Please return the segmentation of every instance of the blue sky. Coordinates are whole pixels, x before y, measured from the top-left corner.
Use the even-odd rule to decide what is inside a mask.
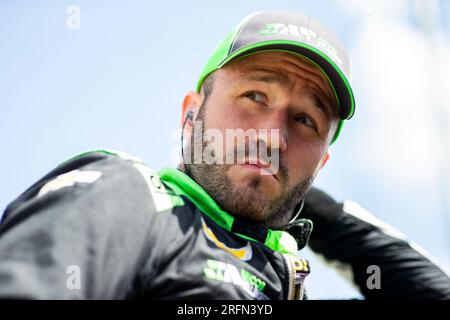
[[[0,211],[31,184],[61,162],[83,151],[99,147],[120,150],[139,156],[154,169],[173,164],[171,155],[177,144],[172,138],[180,122],[181,102],[186,91],[194,89],[199,73],[211,51],[230,28],[248,14],[255,11],[279,9],[295,10],[313,16],[333,31],[348,49],[353,59],[353,85],[357,102],[356,115],[344,128],[339,140],[332,148],[332,158],[319,176],[316,184],[332,194],[338,200],[351,199],[358,202],[381,219],[393,225],[425,248],[450,269],[450,214],[449,210],[450,174],[447,165],[450,160],[449,131],[450,111],[449,85],[444,76],[450,71],[449,24],[450,7],[447,1],[389,1],[312,1],[228,1],[220,4],[216,1],[49,1],[1,1],[0,6],[0,142],[2,153],[0,160]],[[311,296],[318,298],[357,297],[358,293],[311,256],[316,265],[308,284]],[[417,16],[425,2],[438,5],[439,20],[433,38],[426,32]],[[68,5],[77,5],[81,10],[81,30],[69,30],[66,26]]]

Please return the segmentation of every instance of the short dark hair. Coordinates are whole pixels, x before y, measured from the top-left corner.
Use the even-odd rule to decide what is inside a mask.
[[[215,77],[214,73],[211,73],[211,74],[207,76],[203,83],[202,88],[204,95],[204,100],[206,103],[206,101],[212,92],[214,83]]]
[[[203,92],[203,96],[204,96],[202,103],[198,111],[198,114],[196,118],[197,119],[203,120],[205,116],[206,108],[206,104],[210,95],[211,95],[213,88],[215,78],[214,73],[211,73],[211,74],[207,76],[203,83],[201,88],[201,92]]]

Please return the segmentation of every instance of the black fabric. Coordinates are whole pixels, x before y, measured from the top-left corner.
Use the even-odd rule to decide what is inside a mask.
[[[267,237],[268,232],[268,228],[264,224],[260,223],[255,223],[254,221],[240,217],[235,217],[232,227],[233,232],[248,236],[260,242],[264,243]]]
[[[221,228],[213,221],[199,211],[187,198],[183,197],[184,205],[157,212],[150,186],[132,162],[100,153],[93,153],[71,161],[57,168],[30,188],[7,208],[5,217],[0,225],[0,299],[209,299],[282,299],[286,297],[288,281],[282,256],[261,244],[245,240]],[[57,177],[73,170],[101,172],[101,177],[93,183],[77,183],[37,196],[43,186]],[[245,248],[250,254],[247,261],[242,260],[220,247],[204,235],[203,223],[222,244],[232,249]],[[81,271],[81,289],[68,289],[68,266],[78,266]],[[263,290],[256,290],[253,285],[256,278],[264,284]],[[208,273],[220,279],[212,279],[205,276],[209,263],[215,268]],[[249,285],[243,288],[243,282]]]
[[[302,250],[308,243],[312,232],[313,230],[313,224],[311,220],[307,219],[297,219],[284,228],[282,230],[286,231],[293,236],[297,243],[298,250]]]
[[[37,182],[8,206],[0,226],[0,298],[67,299],[286,299],[289,285],[288,268],[283,256],[260,243],[249,241],[223,229],[197,209],[187,198],[183,197],[184,205],[159,210],[150,184],[144,180],[153,174],[139,172],[134,162],[99,153],[92,153],[65,163]],[[407,242],[384,233],[380,228],[344,211],[342,205],[320,190],[313,188],[306,196],[300,219],[310,219],[315,225],[309,241],[310,247],[327,259],[348,264],[353,272],[355,283],[367,299],[392,298],[417,298],[450,299],[450,279],[441,269]],[[57,177],[74,170],[100,172],[102,177],[91,183],[74,183],[38,196],[43,186]],[[381,290],[369,290],[366,285],[368,266],[376,264],[381,268]],[[81,273],[81,288],[73,290],[67,287],[67,267],[74,265],[79,266]],[[255,290],[255,286],[242,287],[243,274],[249,279],[259,279],[264,285],[262,291]],[[246,251],[246,259],[238,258],[232,250]],[[303,243],[307,242],[306,230],[298,230]],[[210,230],[214,236],[213,241],[204,230]]]
[[[336,201],[319,189],[312,188],[306,196],[302,216],[312,220],[314,224],[314,229],[309,242],[310,247],[316,252],[324,256],[327,260],[340,262],[348,265],[352,269],[354,283],[358,286],[362,294],[368,299],[404,298],[413,299],[450,299],[450,278],[444,271],[414,248],[406,240],[392,236],[386,233],[379,227],[361,219],[343,210],[343,204]],[[381,289],[369,289],[366,283],[369,275],[367,270],[370,265],[377,265],[381,271]]]

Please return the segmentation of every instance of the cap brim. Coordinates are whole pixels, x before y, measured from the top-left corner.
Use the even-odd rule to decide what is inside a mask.
[[[299,54],[315,63],[324,73],[328,78],[334,91],[338,104],[338,111],[340,119],[344,120],[349,119],[353,116],[355,108],[355,103],[353,93],[350,85],[346,77],[333,61],[327,56],[313,47],[306,44],[294,41],[280,40],[273,40],[256,43],[240,49],[228,56],[219,64],[218,69],[230,62],[242,57],[263,51],[285,51]]]

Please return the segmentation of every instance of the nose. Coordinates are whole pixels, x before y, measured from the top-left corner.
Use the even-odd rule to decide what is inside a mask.
[[[266,144],[268,149],[278,149],[282,152],[286,151],[287,147],[288,135],[288,113],[284,110],[273,110],[269,113],[265,113],[262,117],[259,127],[260,130],[259,139],[264,141]]]

